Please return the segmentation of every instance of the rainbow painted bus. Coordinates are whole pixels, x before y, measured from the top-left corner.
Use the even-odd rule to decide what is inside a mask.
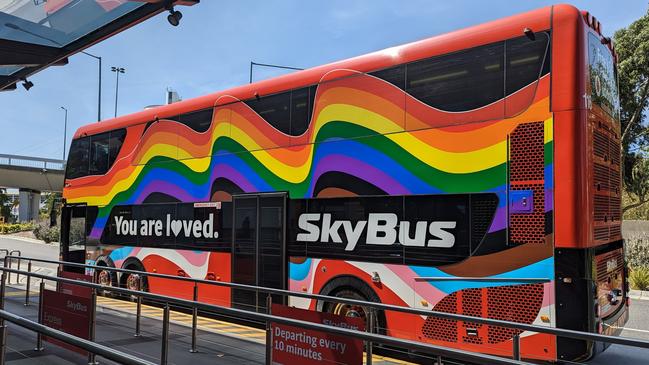
[[[279,288],[447,312],[616,335],[628,319],[627,283],[621,229],[621,189],[619,105],[614,48],[591,13],[560,4],[358,57],[81,127],[73,137],[65,179],[61,254],[63,260],[180,276]],[[385,312],[377,314],[376,328],[388,335],[503,356],[511,355],[513,336],[520,335],[523,358],[541,360],[584,360],[605,349],[603,344],[446,319]],[[97,272],[100,282],[191,299],[193,286],[168,279]],[[238,308],[265,311],[265,300],[254,293],[210,285],[199,285],[199,300]],[[367,311],[362,307],[291,298],[289,305],[365,318]]]

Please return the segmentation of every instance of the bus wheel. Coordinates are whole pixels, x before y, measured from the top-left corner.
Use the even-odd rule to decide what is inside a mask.
[[[113,282],[111,273],[107,270],[102,270],[100,271],[99,271],[97,276],[98,284],[109,287],[113,286]]]
[[[335,303],[325,302],[322,311],[334,314],[348,317],[361,318],[367,325],[369,308],[359,305],[344,303]],[[355,289],[342,288],[329,295],[341,298],[354,299],[354,300],[378,302],[379,298],[369,298]],[[375,333],[380,333],[384,332],[385,324],[384,314],[380,311],[374,311],[378,314],[374,318],[373,328]]]

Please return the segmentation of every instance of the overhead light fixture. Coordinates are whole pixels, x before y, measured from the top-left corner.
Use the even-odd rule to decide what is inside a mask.
[[[34,86],[33,82],[26,80],[28,79],[23,79],[22,85],[25,90],[28,91]]]
[[[179,11],[175,11],[173,7],[172,6],[169,10],[169,14],[167,18],[168,22],[173,26],[178,26],[182,17],[182,13]]]

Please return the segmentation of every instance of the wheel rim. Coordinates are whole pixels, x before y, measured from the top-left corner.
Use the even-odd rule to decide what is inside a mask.
[[[337,303],[334,307],[333,313],[339,315],[349,317],[360,318],[366,321],[366,313],[365,309],[361,306],[345,304],[341,303]]]
[[[130,274],[128,275],[126,283],[127,289],[137,291],[141,290],[140,289],[140,276],[136,274]]]
[[[112,281],[110,275],[111,274],[107,271],[100,271],[98,275],[98,280],[100,285],[107,286],[112,286]]]

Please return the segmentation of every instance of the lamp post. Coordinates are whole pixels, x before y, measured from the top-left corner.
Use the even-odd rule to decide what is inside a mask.
[[[117,67],[113,66],[112,68],[111,66],[111,72],[115,72],[116,74],[116,83],[115,102],[115,111],[114,116],[117,117],[118,99],[119,78],[120,73],[125,73],[125,69],[121,67]]]
[[[81,53],[94,58],[99,61],[98,62],[98,113],[97,122],[101,121],[101,102],[102,82],[102,59],[100,56],[96,56],[87,52],[83,51]]]
[[[62,106],[60,108],[65,111],[64,127],[63,144],[63,160],[65,160],[66,149],[67,129],[68,109]]]

